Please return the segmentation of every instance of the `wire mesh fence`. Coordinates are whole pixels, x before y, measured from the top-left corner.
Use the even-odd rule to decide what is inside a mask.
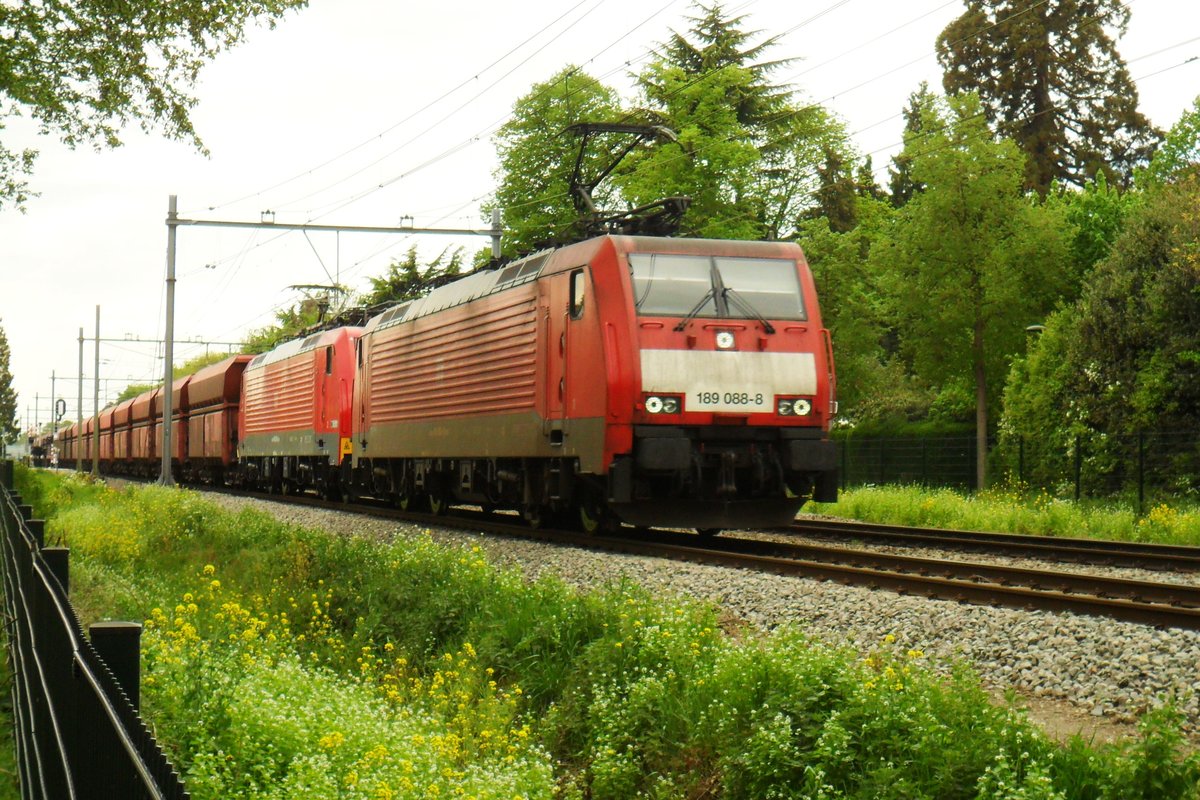
[[[1200,431],[1143,431],[1130,434],[1082,433],[1058,440],[1021,436],[990,438],[987,444],[988,484],[1007,483],[1043,490],[1058,497],[1111,499],[1130,504],[1141,514],[1150,504],[1200,498]],[[976,436],[965,435],[839,436],[840,475],[843,488],[867,485],[908,484],[976,491]]]

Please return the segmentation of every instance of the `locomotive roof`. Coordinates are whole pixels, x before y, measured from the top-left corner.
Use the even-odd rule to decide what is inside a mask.
[[[396,305],[368,321],[363,334],[414,319],[474,300],[484,296],[535,280],[556,250],[544,250],[512,262],[500,269],[472,273],[458,280],[439,287],[423,297]]]
[[[791,242],[766,242],[735,240],[697,239],[640,236],[608,235],[554,249],[543,250],[512,262],[500,269],[472,273],[456,281],[438,287],[422,298],[397,304],[369,320],[362,333],[366,334],[468,302],[536,279],[557,254],[579,250],[594,251],[606,240],[611,242],[619,252],[665,252],[791,258],[802,257],[799,246]],[[568,260],[578,264],[578,260],[568,256]]]
[[[362,330],[355,326],[344,326],[319,332],[283,343],[271,350],[256,356],[249,363],[247,371],[264,367],[302,353],[312,351],[318,347],[333,344],[344,335],[352,335]]]

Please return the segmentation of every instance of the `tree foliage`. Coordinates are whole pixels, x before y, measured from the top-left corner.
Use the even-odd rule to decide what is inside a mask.
[[[874,248],[873,258],[884,281],[891,310],[902,332],[901,351],[910,361],[915,374],[935,387],[956,384],[972,387],[981,455],[985,453],[989,408],[999,396],[1009,357],[1023,347],[1024,327],[1047,313],[1063,284],[1061,267],[1066,257],[1066,223],[1054,209],[1029,200],[1021,191],[1024,157],[1013,142],[993,140],[975,94],[966,94],[932,106],[922,123],[923,134],[908,137],[904,148],[912,154],[912,176],[926,187],[899,210],[886,246]],[[984,481],[982,457],[977,466],[980,484]]]
[[[948,94],[976,91],[984,101],[983,109],[1000,134],[1016,141],[1027,156],[1024,185],[1046,197],[1055,179],[1080,185],[1101,172],[1118,185],[1128,185],[1135,167],[1148,161],[1160,135],[1138,110],[1138,92],[1109,32],[1123,35],[1129,19],[1129,7],[1117,0],[965,0],[968,9],[944,29],[937,41],[937,54],[944,71],[943,85]]]
[[[578,139],[567,131],[568,127],[579,122],[611,121],[618,116],[617,93],[576,67],[570,65],[545,82],[537,84],[515,104],[511,117],[498,131],[494,139],[500,164],[496,173],[497,185],[495,204],[501,208],[506,231],[503,246],[505,256],[511,256],[532,251],[552,240],[566,238],[574,227],[577,216],[571,197],[570,179],[577,155]],[[595,168],[602,157],[598,152],[585,154],[584,168]],[[612,199],[602,191],[596,197],[597,203],[606,203]]]
[[[308,299],[300,303],[275,312],[275,324],[251,331],[242,344],[242,353],[256,354],[266,352],[285,342],[298,337],[305,331],[319,322],[322,312],[314,300]]]
[[[0,444],[15,442],[20,432],[18,420],[17,394],[12,384],[13,377],[10,366],[10,347],[5,331],[0,324]]]
[[[771,83],[770,75],[787,61],[762,60],[763,55],[775,42],[774,37],[755,42],[756,32],[743,30],[744,17],[728,17],[720,5],[699,5],[687,35],[676,31],[660,49],[663,56],[650,62],[638,77],[644,103],[678,134],[680,146],[649,149],[636,154],[616,179],[625,197],[637,205],[666,196],[685,195],[693,199],[682,228],[685,235],[721,238],[787,238],[812,202],[818,183],[817,171],[832,150],[848,161],[845,130],[821,105],[801,103],[792,88]]]
[[[899,207],[907,203],[915,193],[924,188],[913,179],[911,174],[914,155],[905,149],[892,158],[893,165],[889,170],[889,187],[891,200],[894,206]],[[922,81],[917,91],[910,94],[907,105],[902,112],[905,121],[904,136],[906,141],[918,136],[922,133],[922,120],[926,117],[936,100],[936,95],[930,91],[927,83]]]
[[[161,128],[167,136],[203,147],[189,117],[196,100],[191,94],[202,66],[217,54],[241,42],[250,23],[264,19],[270,24],[288,9],[304,5],[307,0],[228,0],[219,3],[191,0],[167,3],[142,1],[86,3],[51,0],[44,2],[0,3],[0,132],[4,118],[25,113],[38,123],[41,133],[56,135],[71,148],[86,142],[99,147],[118,147],[123,126],[136,120],[144,129]],[[10,151],[0,142],[0,203],[22,204],[28,197],[27,180],[36,156],[34,150]]]
[[[1181,177],[1188,172],[1195,172],[1200,166],[1200,96],[1196,97],[1191,108],[1186,110],[1167,134],[1164,141],[1157,151],[1148,167],[1138,175],[1138,184],[1149,187],[1160,185]]]
[[[640,95],[635,110],[622,110],[615,92],[572,66],[539,85],[515,105],[513,116],[495,138],[500,161],[496,201],[505,215],[507,255],[529,251],[542,244],[570,239],[578,230],[569,185],[579,140],[562,132],[576,122],[614,122],[663,125],[677,134],[678,142],[634,149],[594,198],[599,208],[616,209],[623,203],[639,206],[670,196],[687,195],[692,201],[680,230],[683,235],[720,238],[788,238],[811,205],[818,185],[817,170],[831,149],[849,163],[844,127],[819,105],[799,103],[793,89],[771,83],[770,74],[784,62],[761,59],[775,39],[756,40],[756,32],[742,30],[743,17],[728,17],[719,5],[699,6],[687,33],[674,33],[637,77]],[[583,174],[596,176],[629,141],[616,135],[595,138],[584,158]]]
[[[412,245],[402,260],[392,262],[382,276],[369,278],[372,290],[361,298],[362,305],[370,307],[416,299],[426,294],[433,288],[461,274],[464,257],[463,247],[447,248],[426,264],[421,264],[417,247]]]
[[[1080,300],[1047,321],[1047,330],[1025,361],[1016,363],[1005,398],[1005,428],[1011,432],[1037,431],[1059,442],[1076,432],[1132,433],[1139,429],[1186,430],[1200,429],[1200,175],[1192,173],[1174,183],[1151,190],[1145,201],[1132,209],[1124,229],[1107,258],[1096,267]]]

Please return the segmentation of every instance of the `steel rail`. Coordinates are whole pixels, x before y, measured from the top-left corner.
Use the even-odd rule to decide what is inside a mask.
[[[1200,630],[1200,591],[1197,587],[1038,570],[1029,570],[939,559],[922,559],[831,547],[825,548],[731,537],[701,539],[697,535],[657,530],[632,534],[597,535],[550,528],[531,528],[525,524],[499,520],[496,515],[466,512],[441,516],[403,511],[381,504],[331,504],[313,496],[288,496],[238,492],[238,494],[327,509],[332,508],[420,524],[456,528],[565,545],[812,578],[965,603],[1030,610],[1062,611],[1110,618],[1142,624]]]
[[[914,528],[885,524],[807,519],[798,521],[786,529],[790,533],[891,542],[978,551],[1099,565],[1182,571],[1200,571],[1200,547],[1094,539],[1073,538],[929,528]]]

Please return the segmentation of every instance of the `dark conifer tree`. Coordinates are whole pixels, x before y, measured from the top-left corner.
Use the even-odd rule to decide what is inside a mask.
[[[856,171],[855,176],[855,191],[858,196],[881,200],[885,199],[887,195],[875,179],[874,174],[873,162],[871,156],[867,155]]]
[[[907,147],[892,159],[893,167],[889,168],[889,192],[893,206],[898,208],[906,204],[915,194],[923,189],[923,185],[913,179],[911,174],[913,155]],[[922,118],[932,106],[935,97],[924,80],[916,91],[910,94],[908,104],[902,112],[905,120],[904,137],[905,142],[922,133]]]
[[[950,95],[976,90],[984,101],[986,114],[999,134],[1016,141],[1027,155],[1025,186],[1045,196],[1055,179],[1082,185],[1103,171],[1114,184],[1128,185],[1135,167],[1148,161],[1161,135],[1138,110],[1138,92],[1109,32],[1123,35],[1131,13],[1121,0],[964,0],[967,10],[944,29],[937,41],[938,59],[944,71],[943,86]]]
[[[851,230],[857,225],[855,202],[858,186],[849,166],[841,154],[836,149],[826,149],[823,164],[817,168],[819,186],[816,192],[817,205],[806,214],[809,218],[826,218],[832,231],[840,234]]]

